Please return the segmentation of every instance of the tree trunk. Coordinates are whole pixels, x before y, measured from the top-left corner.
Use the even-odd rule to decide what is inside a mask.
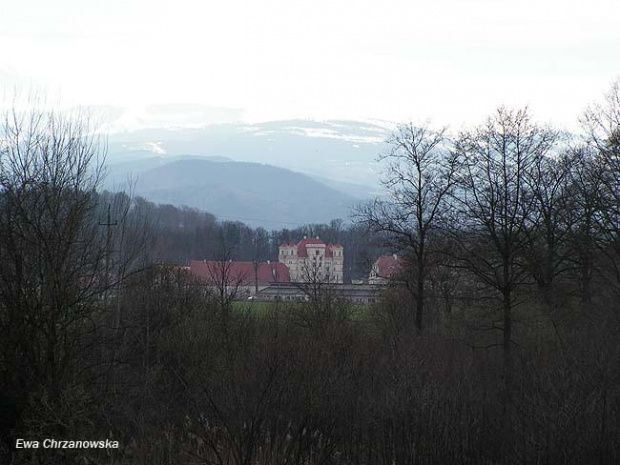
[[[424,296],[424,283],[423,274],[424,270],[422,265],[419,270],[419,274],[417,278],[417,283],[416,306],[416,326],[419,332],[421,332],[423,328]]]
[[[511,346],[512,332],[512,298],[510,289],[505,289],[503,293],[503,371],[504,385],[507,402],[510,398],[510,391],[512,383],[513,363]]]
[[[509,395],[511,384],[513,367],[511,346],[512,332],[512,288],[510,284],[510,277],[511,265],[510,254],[504,257],[503,270],[503,284],[502,288],[503,306],[503,361],[504,379],[507,401],[511,395]]]
[[[581,305],[582,309],[589,307],[591,303],[591,289],[592,267],[592,231],[592,215],[589,208],[585,216],[583,233],[579,239],[579,262]]]
[[[417,283],[416,296],[415,298],[416,308],[415,322],[417,330],[421,333],[423,329],[423,322],[425,290],[424,282],[425,280],[425,268],[424,257],[422,256],[418,258]]]

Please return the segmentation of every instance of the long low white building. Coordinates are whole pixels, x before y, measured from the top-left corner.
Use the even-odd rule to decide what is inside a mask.
[[[256,296],[257,300],[270,301],[282,301],[286,302],[305,301],[309,300],[313,292],[317,292],[337,298],[344,298],[357,305],[369,305],[378,301],[381,291],[385,289],[385,285],[355,284],[327,284],[322,286],[318,289],[297,283],[273,283],[268,286],[260,290]]]

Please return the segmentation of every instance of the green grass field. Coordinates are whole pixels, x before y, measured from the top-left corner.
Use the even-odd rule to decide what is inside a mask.
[[[249,311],[254,312],[258,315],[263,315],[267,313],[271,310],[276,309],[280,306],[284,305],[282,303],[250,300],[248,301],[234,301],[232,304],[233,309],[240,311]]]
[[[258,316],[265,316],[271,311],[273,311],[296,308],[297,309],[307,304],[307,302],[286,302],[264,301],[249,300],[247,301],[234,301],[232,304],[233,309],[237,311],[245,311],[250,312]],[[370,319],[371,314],[371,306],[357,305],[351,304],[351,320],[357,321]]]

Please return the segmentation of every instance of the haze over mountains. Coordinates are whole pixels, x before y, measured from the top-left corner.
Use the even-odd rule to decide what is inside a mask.
[[[211,212],[224,219],[239,219],[253,225],[274,226],[294,225],[348,218],[352,206],[379,193],[380,166],[375,158],[385,149],[385,141],[391,132],[386,125],[347,121],[318,122],[294,120],[252,124],[216,124],[200,128],[148,129],[112,134],[109,141],[108,158],[109,173],[106,183],[108,189],[122,188],[129,176],[136,180],[135,193],[156,202],[190,206]]]

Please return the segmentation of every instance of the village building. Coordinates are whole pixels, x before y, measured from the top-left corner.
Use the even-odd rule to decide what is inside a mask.
[[[191,275],[203,282],[208,287],[218,291],[224,289],[230,298],[234,300],[256,299],[264,301],[307,301],[311,299],[312,292],[317,284],[321,292],[325,292],[335,298],[347,299],[354,305],[368,305],[377,302],[387,280],[398,271],[401,264],[396,255],[380,257],[373,266],[368,283],[343,284],[343,273],[344,251],[342,245],[326,243],[318,237],[311,238],[305,237],[296,244],[282,244],[279,248],[279,262],[225,261],[191,260],[187,268]]]
[[[394,255],[387,255],[379,257],[374,263],[371,269],[369,276],[368,283],[372,285],[378,285],[385,284],[399,272],[403,264],[401,258],[400,261],[398,257],[395,253]]]
[[[290,282],[289,270],[284,264],[276,262],[226,261],[191,260],[189,266],[190,273],[210,287],[225,289],[228,294],[235,293],[234,298],[243,299],[254,295],[273,284]]]
[[[382,286],[363,284],[328,284],[321,290],[333,298],[345,299],[355,305],[370,305],[376,303],[380,298],[380,294],[383,289]],[[286,302],[301,301],[309,301],[310,297],[308,290],[298,283],[275,283],[259,291],[257,298],[264,301],[282,301]]]
[[[339,284],[343,283],[343,273],[344,251],[342,245],[338,244],[329,244],[322,241],[317,235],[314,239],[305,237],[296,244],[282,244],[279,248],[279,263],[284,264],[289,270],[291,282],[306,282],[313,281]]]

